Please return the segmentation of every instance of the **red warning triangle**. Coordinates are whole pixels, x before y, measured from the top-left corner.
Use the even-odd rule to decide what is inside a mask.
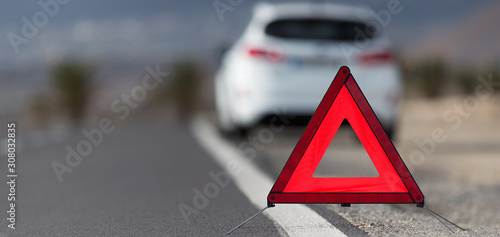
[[[412,203],[423,204],[424,199],[423,195],[392,143],[387,136],[373,111],[350,72],[349,68],[344,66],[340,69],[313,116],[268,196],[269,207],[279,203]],[[312,177],[329,145],[344,119],[348,121],[368,154],[380,176],[374,177]]]

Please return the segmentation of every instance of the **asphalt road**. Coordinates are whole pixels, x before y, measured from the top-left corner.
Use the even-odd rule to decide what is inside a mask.
[[[65,173],[60,183],[51,166],[52,161],[64,162],[66,154],[65,145],[74,147],[85,137],[77,131],[69,139],[59,144],[50,144],[42,148],[25,147],[18,155],[19,176],[17,194],[17,222],[15,230],[8,229],[4,218],[1,231],[6,236],[221,236],[232,227],[258,211],[238,189],[231,183],[220,189],[220,193],[214,198],[208,198],[208,203],[198,200],[198,209],[193,205],[194,189],[203,191],[204,186],[214,182],[209,172],[217,173],[222,170],[197,143],[186,127],[159,125],[143,127],[119,127],[112,133],[104,136],[102,144],[94,147],[92,153],[87,157],[70,173]],[[279,235],[279,230],[265,216],[261,216],[246,225],[244,234],[252,236]],[[181,202],[197,210],[193,213],[189,212],[189,224],[178,209]],[[8,207],[5,183],[0,193],[3,210]]]
[[[30,132],[19,131],[19,136],[25,138],[18,156],[18,175],[16,209],[16,230],[8,229],[6,219],[0,229],[0,236],[223,236],[229,230],[264,207],[266,195],[287,158],[303,128],[292,128],[273,135],[272,141],[258,140],[260,144],[249,145],[251,137],[257,135],[262,130],[257,129],[250,137],[241,139],[229,139],[221,137],[215,130],[209,119],[205,118],[186,126],[162,124],[118,126],[113,132],[103,135],[102,143],[92,146],[92,150],[71,173],[63,173],[61,183],[51,165],[54,161],[66,164],[67,146],[76,149],[81,142],[88,139],[79,131],[70,132],[66,139],[55,142],[38,135],[38,142],[29,142]],[[272,207],[234,232],[234,236],[407,236],[447,236],[452,234],[429,215],[412,205],[354,205],[349,208],[342,208],[337,205],[292,205]],[[337,155],[337,162],[348,162],[350,158],[362,154],[359,144],[353,143],[350,134],[338,140],[343,148],[337,152],[326,154]],[[466,226],[470,231],[456,233],[462,236],[496,236],[497,229],[489,227]],[[417,174],[417,181],[423,181],[423,193],[439,184],[435,176]],[[227,165],[234,161],[240,165],[241,172],[227,180],[225,175],[232,170]],[[0,189],[0,205],[7,209],[7,185]],[[5,178],[6,162],[3,158],[1,173]],[[443,195],[435,190],[430,197],[438,198]],[[332,161],[326,159],[325,167],[334,167]],[[361,168],[343,163],[348,170]],[[254,149],[256,153],[245,153],[249,149]]]

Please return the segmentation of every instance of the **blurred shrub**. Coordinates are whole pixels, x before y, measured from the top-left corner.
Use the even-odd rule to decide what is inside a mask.
[[[64,61],[51,67],[52,84],[56,92],[55,96],[56,100],[56,104],[61,111],[66,114],[73,123],[77,125],[81,122],[85,115],[91,93],[91,79],[94,73],[93,68],[86,63],[71,60],[69,61]]]
[[[500,62],[498,61],[496,61],[492,63],[485,69],[483,71],[480,75],[484,75],[482,76],[487,77],[491,74],[492,80],[493,81],[492,86],[493,86],[495,87],[495,91],[496,93],[500,93],[500,89],[498,84],[500,83]]]
[[[476,78],[479,74],[473,70],[462,67],[461,68],[456,71],[458,72],[455,72],[455,78],[457,81],[457,85],[462,93],[467,94],[473,94],[478,83],[479,83]]]
[[[168,82],[166,86],[165,95],[164,95],[175,108],[181,121],[185,121],[192,115],[196,108],[198,103],[198,95],[199,91],[198,88],[202,75],[202,70],[200,64],[193,60],[186,59],[173,62],[170,67],[170,73]]]
[[[471,94],[475,93],[475,90],[480,83],[477,77],[482,77],[487,78],[492,77],[493,82],[500,81],[500,69],[497,63],[493,63],[489,65],[478,70],[473,70],[464,66],[463,66],[456,70],[455,75],[457,80],[460,91],[466,94]],[[496,93],[500,90],[495,90]]]
[[[423,95],[430,98],[434,98],[439,96],[443,90],[444,86],[447,82],[448,70],[449,70],[441,59],[432,59],[430,60],[424,60],[414,67],[412,71],[416,81],[416,84],[419,88]]]
[[[51,97],[46,94],[38,93],[33,95],[30,99],[29,110],[30,117],[33,121],[35,126],[39,128],[44,128],[48,127],[49,121],[50,123],[51,115],[53,110]]]
[[[399,58],[398,64],[400,67],[401,72],[402,76],[404,93],[403,95],[406,97],[410,97],[413,93],[412,87],[413,88],[414,86],[414,76],[412,71],[413,69],[412,64],[407,61],[406,61],[401,58]]]
[[[495,62],[481,68],[479,65],[469,65],[453,66],[438,58],[414,61],[404,60],[400,61],[401,70],[403,75],[405,86],[405,95],[413,94],[417,96],[424,96],[430,98],[434,98],[445,94],[462,94],[469,95],[474,93],[480,82],[478,79],[479,76],[486,78],[492,77],[493,82],[500,81],[500,64]],[[495,92],[500,92],[500,90],[495,90]]]

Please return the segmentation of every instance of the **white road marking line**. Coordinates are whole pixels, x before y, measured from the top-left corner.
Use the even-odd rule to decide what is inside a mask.
[[[191,123],[191,128],[195,136],[200,143],[220,166],[227,168],[229,164],[236,164],[241,168],[239,174],[230,176],[236,185],[249,199],[256,208],[260,210],[267,205],[266,199],[269,191],[274,183],[271,179],[266,176],[262,171],[240,154],[236,148],[222,139],[219,134],[206,118],[198,117]],[[347,236],[314,211],[305,205],[301,204],[280,204],[275,207],[267,210],[263,213],[267,216],[285,231],[288,236]]]

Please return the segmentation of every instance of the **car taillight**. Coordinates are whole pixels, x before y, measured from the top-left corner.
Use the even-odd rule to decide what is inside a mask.
[[[373,64],[388,63],[392,62],[393,58],[393,54],[388,50],[383,50],[385,51],[380,51],[365,53],[361,54],[358,59],[360,63],[365,64]]]
[[[247,49],[247,53],[248,53],[250,57],[254,58],[263,59],[272,62],[282,62],[284,59],[284,55],[278,51],[263,49],[261,48],[251,47]]]

